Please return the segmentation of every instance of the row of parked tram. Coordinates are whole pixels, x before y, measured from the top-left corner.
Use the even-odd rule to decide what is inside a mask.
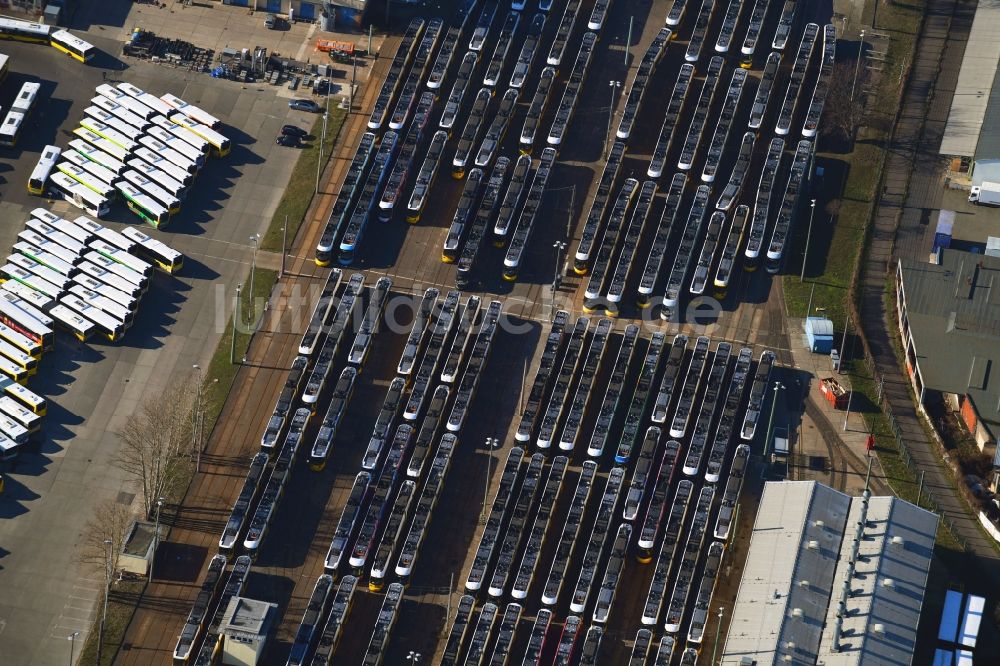
[[[303,664],[314,651],[314,663],[331,663],[359,580],[367,579],[369,589],[377,591],[395,578],[372,637],[365,663],[379,663],[402,597],[402,585],[412,573],[470,407],[483,376],[502,311],[498,300],[481,307],[479,297],[462,298],[456,290],[441,297],[437,289],[429,289],[416,304],[416,315],[360,467],[327,551],[324,576],[318,579],[293,644],[289,663]],[[366,289],[361,273],[345,281],[341,271],[334,268],[321,291],[277,401],[219,541],[220,554],[209,569],[211,576],[175,647],[177,663],[210,663],[218,642],[218,622],[207,610],[216,603],[217,585],[208,583],[225,569],[226,558],[239,554],[238,562],[250,563],[268,542],[268,534],[280,525],[279,507],[285,493],[292,483],[307,483],[295,462],[303,456],[311,469],[322,470],[337,444],[337,433],[350,407],[354,388],[370,354],[393,285],[385,276]],[[324,415],[321,424],[314,423],[316,414]]]
[[[521,654],[510,655],[516,631],[528,631],[523,663],[549,663],[561,653],[568,663],[597,663],[601,640],[614,615],[618,588],[630,584],[629,563],[656,564],[640,622],[649,627],[638,639],[632,656],[644,660],[653,648],[652,628],[663,628],[656,663],[671,663],[675,652],[692,660],[703,641],[708,613],[735,513],[775,354],[765,349],[754,362],[751,348],[736,350],[728,343],[678,335],[668,344],[662,332],[644,340],[633,325],[617,336],[611,319],[600,320],[594,328],[585,316],[573,323],[563,310],[553,318],[517,429],[518,445],[509,450],[464,586],[467,593],[449,630],[442,663],[506,663],[523,659]],[[624,430],[612,466],[601,471],[604,445],[587,447],[588,457],[577,470],[569,465],[574,431],[583,420],[614,420],[616,412],[626,412],[634,427]],[[632,376],[641,358],[640,381],[624,401],[614,379],[605,384],[604,399],[593,390],[595,376]],[[545,455],[559,443],[557,455]],[[602,371],[603,358],[612,359]]]

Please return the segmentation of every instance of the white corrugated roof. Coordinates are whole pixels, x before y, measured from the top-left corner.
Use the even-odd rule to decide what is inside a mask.
[[[939,152],[945,155],[974,157],[990,99],[990,95],[1000,58],[1000,40],[996,39],[1000,31],[1000,0],[979,0],[978,6],[968,40],[946,127]]]

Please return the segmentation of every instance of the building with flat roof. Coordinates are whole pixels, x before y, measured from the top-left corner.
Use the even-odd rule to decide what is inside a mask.
[[[224,636],[222,664],[240,666],[252,666],[258,664],[277,614],[277,604],[236,596],[230,600],[219,629]]]
[[[751,538],[750,546],[722,655],[722,663],[733,666],[762,666],[768,664],[823,664],[827,666],[906,666],[912,663],[917,629],[939,516],[894,497],[852,497],[813,481],[766,482]]]
[[[963,421],[982,449],[992,448],[1000,435],[1000,381],[990,381],[990,375],[1000,362],[1000,257],[943,249],[936,256],[937,264],[904,259],[898,262],[896,280],[897,321],[905,354],[906,369],[922,410],[929,398],[939,395],[952,410],[959,412]]]

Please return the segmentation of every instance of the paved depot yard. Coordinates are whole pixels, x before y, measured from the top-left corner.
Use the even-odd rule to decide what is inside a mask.
[[[45,440],[8,467],[6,490],[0,498],[0,633],[4,663],[28,666],[64,663],[69,651],[67,636],[80,630],[77,654],[94,615],[94,601],[100,596],[101,580],[74,563],[74,547],[95,503],[110,498],[131,501],[131,490],[112,463],[118,446],[114,433],[146,394],[160,390],[172,379],[190,376],[192,363],[206,364],[218,340],[237,281],[244,279],[251,258],[250,235],[265,230],[297,153],[274,145],[274,134],[287,121],[310,127],[313,115],[291,111],[271,86],[247,86],[130,59],[124,72],[109,54],[120,54],[119,41],[106,38],[122,28],[101,22],[118,20],[132,3],[120,1],[83,3],[77,18],[90,28],[83,37],[105,51],[92,66],[85,66],[48,47],[14,42],[0,42],[0,51],[11,56],[11,75],[0,88],[0,106],[7,107],[23,80],[41,80],[40,104],[16,148],[0,151],[0,249],[6,255],[32,208],[42,206],[74,217],[82,212],[60,201],[53,205],[26,192],[27,177],[45,143],[65,146],[104,71],[156,94],[171,92],[197,104],[223,120],[235,145],[227,159],[211,160],[195,182],[181,212],[159,237],[186,255],[185,267],[178,276],[157,275],[132,328],[121,343],[110,345],[95,339],[84,346],[65,335],[57,336],[56,350],[45,356],[30,388],[51,400],[44,423]],[[138,220],[118,204],[110,219],[132,224]],[[258,264],[276,264],[277,258],[258,253]]]

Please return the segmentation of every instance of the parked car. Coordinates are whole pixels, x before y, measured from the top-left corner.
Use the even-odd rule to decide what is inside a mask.
[[[311,100],[297,99],[289,100],[289,107],[295,110],[305,111],[315,113],[321,112],[322,108],[318,103]]]
[[[298,136],[284,134],[280,134],[276,139],[276,144],[286,147],[299,147],[300,144]]]
[[[299,139],[305,139],[308,135],[308,131],[295,125],[286,124],[281,129],[281,134],[298,138]]]

